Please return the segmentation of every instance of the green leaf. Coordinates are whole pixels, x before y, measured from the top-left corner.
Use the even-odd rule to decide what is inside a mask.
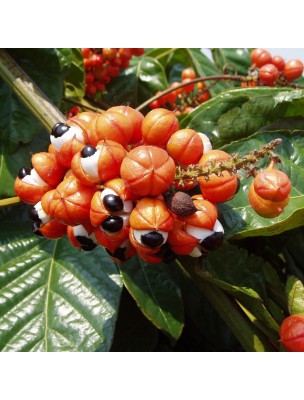
[[[31,155],[36,152],[46,151],[48,146],[50,142],[48,133],[44,131],[41,131],[39,136],[35,137],[31,144],[25,145],[20,146],[17,151],[12,154],[6,151],[6,146],[0,141],[0,182],[5,182],[5,184],[0,185],[0,198],[4,198],[11,197],[16,195],[14,189],[14,182],[17,176],[19,169],[24,166],[29,168],[31,165]]]
[[[290,276],[287,281],[285,289],[288,300],[288,310],[290,315],[304,315],[304,286],[302,282],[294,276]]]
[[[223,289],[219,286],[219,281],[213,280],[211,276],[203,270],[201,263],[199,259],[194,260],[190,257],[180,257],[179,265],[190,275],[202,293],[211,303],[226,323],[245,350],[246,351],[274,351],[273,345],[270,345],[269,340],[254,323],[255,321],[249,318],[249,313],[244,310],[239,303],[234,300],[233,296],[228,295],[224,292],[227,287]]]
[[[151,322],[142,314],[134,300],[128,292],[129,291],[123,289],[118,316],[115,328],[115,332],[113,342],[111,348],[111,352],[141,352],[154,351],[158,343],[159,332]]]
[[[0,351],[93,351],[97,349],[101,351],[109,351],[111,345],[119,303],[122,283],[115,266],[100,248],[88,253],[82,253],[70,245],[66,239],[54,241],[38,238],[31,234],[27,224],[13,222],[12,215],[9,222],[1,221],[0,250]]]
[[[164,264],[155,264],[151,265],[144,262],[138,257],[133,257],[121,266],[120,269],[124,283],[130,293],[145,316],[159,329],[172,339],[177,340],[182,332],[184,321],[183,306],[180,289],[168,273],[168,269],[173,268],[175,266]]]
[[[70,64],[69,69],[64,82],[65,90],[64,94],[66,98],[70,98],[79,101],[84,97],[85,93],[84,84],[85,86],[85,72],[83,60],[83,56],[81,50],[77,48],[72,49],[72,59]]]
[[[276,138],[282,138],[282,145],[276,150],[282,162],[277,168],[285,172],[291,180],[292,186],[290,201],[282,214],[275,218],[264,218],[256,214],[249,204],[248,197],[248,190],[253,178],[247,178],[242,173],[241,188],[231,201],[219,205],[219,217],[224,226],[226,237],[241,238],[252,236],[271,236],[303,225],[304,221],[303,211],[304,189],[304,180],[299,178],[303,175],[304,143],[303,134],[293,134],[292,124],[291,123],[288,131],[260,132],[247,139],[239,141],[223,147],[222,149],[231,154],[237,153],[241,156],[247,154],[250,150],[257,149],[262,145],[267,143]],[[265,167],[267,160],[260,164],[261,168]]]
[[[237,73],[241,75],[248,76],[248,70],[252,64],[251,62],[250,55],[248,49],[240,48],[211,48],[213,59],[216,65],[222,70],[226,66],[230,66],[234,67]],[[232,68],[232,74],[234,71]]]
[[[304,117],[304,90],[297,90],[286,88],[277,88],[259,87],[261,88],[241,89],[235,89],[224,92],[204,103],[195,109],[180,121],[180,128],[191,128],[197,131],[205,133],[209,136],[212,141],[213,147],[217,148],[234,141],[246,138],[262,128],[280,118],[295,116],[300,117]]]
[[[193,335],[197,330],[198,351],[239,351],[243,349],[227,325],[210,302],[198,288],[188,274],[183,270],[174,268],[171,272],[175,275],[175,279],[178,280],[182,291],[182,295],[185,309],[186,319],[185,327],[183,331],[183,336],[188,327],[190,326],[189,332],[190,340],[194,340]],[[191,322],[191,326],[189,323],[189,319]]]
[[[139,59],[137,58],[131,60],[130,67],[122,70],[120,75],[116,78],[112,79],[111,83],[107,87],[107,92],[102,96],[102,100],[111,106],[115,105],[128,104],[134,108],[156,94],[156,92],[165,90],[168,86],[167,79],[163,67],[157,60],[150,57],[144,57]]]
[[[39,87],[50,99],[56,106],[60,105],[63,93],[63,84],[66,71],[66,63],[67,61],[60,63],[58,50],[52,49],[10,49],[9,53]],[[0,80],[0,138],[6,145],[7,151],[15,151],[21,143],[30,143],[34,137],[38,134],[41,129],[41,125],[32,115],[29,111],[7,85]],[[61,53],[61,58],[65,58]]]
[[[277,340],[278,329],[278,325],[267,309],[267,295],[263,272],[264,264],[263,259],[257,257],[253,254],[249,255],[246,250],[225,242],[221,248],[213,252],[209,252],[204,262],[204,266],[208,274],[206,274],[206,280],[210,281],[230,294],[242,304],[257,320],[261,326],[260,327],[272,340]]]

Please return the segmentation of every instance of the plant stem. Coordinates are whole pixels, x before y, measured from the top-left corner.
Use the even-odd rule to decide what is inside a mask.
[[[60,111],[38,87],[7,52],[3,49],[0,49],[0,76],[12,89],[16,93],[18,97],[49,132],[55,124],[59,122],[64,122],[67,120]]]
[[[237,155],[230,157],[226,160],[218,163],[212,162],[205,166],[198,164],[193,164],[184,169],[178,165],[176,168],[176,174],[174,180],[179,182],[181,185],[184,180],[195,180],[197,177],[204,176],[207,180],[210,174],[215,174],[219,176],[225,171],[227,171],[231,174],[236,174],[238,170],[242,168],[250,174],[255,167],[250,167],[249,164],[254,164],[261,158],[263,158],[268,155],[273,162],[280,162],[278,156],[273,153],[273,150],[280,145],[283,141],[279,138],[273,140],[265,145],[261,146],[259,150],[254,150],[239,159]]]
[[[151,103],[156,100],[157,100],[167,94],[177,90],[180,88],[193,84],[200,82],[202,82],[212,80],[229,80],[242,82],[243,81],[247,81],[248,79],[249,78],[239,75],[234,75],[225,74],[221,75],[214,75],[196,78],[190,81],[182,83],[172,88],[169,88],[154,96],[149,99],[140,105],[136,108],[139,111],[143,109],[149,105]]]
[[[17,204],[21,202],[20,198],[16,196],[14,197],[2,199],[0,199],[0,208],[3,207]]]

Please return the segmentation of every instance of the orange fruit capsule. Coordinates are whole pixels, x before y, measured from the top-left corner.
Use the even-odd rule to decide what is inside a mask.
[[[89,222],[90,205],[93,196],[96,190],[95,188],[84,185],[72,175],[61,182],[55,190],[50,203],[49,208],[50,215],[65,224],[73,226]]]
[[[42,179],[39,175],[34,168],[32,169],[24,167],[19,170],[18,176],[15,178],[14,187],[15,192],[20,199],[24,202],[30,204],[35,204],[39,202],[44,194],[54,188],[48,184],[44,181]]]
[[[146,115],[142,123],[142,134],[143,140],[146,145],[151,145],[163,148],[165,148],[169,139],[175,131],[176,132],[179,128],[179,124],[178,120],[172,111],[163,108],[159,108],[151,111]]]
[[[71,163],[71,168],[74,175],[84,184],[89,186],[93,186],[119,176],[121,164],[127,153],[127,152],[121,144],[111,140],[102,140],[94,147],[90,145],[86,145],[83,149],[74,156]]]
[[[276,202],[285,200],[290,194],[291,190],[291,183],[289,177],[283,172],[274,168],[270,167],[260,172],[255,176],[254,181],[254,189],[257,194],[264,199],[274,201]]]
[[[122,162],[120,172],[121,177],[130,191],[139,196],[157,196],[167,190],[173,182],[173,179],[175,175],[175,163],[165,150],[159,148],[154,146],[138,146],[131,150],[127,155]]]
[[[57,239],[61,238],[65,236],[67,232],[67,226],[59,221],[55,219],[49,221],[44,224],[41,224],[34,222],[32,229],[33,231],[36,235],[41,236],[48,239]]]
[[[139,142],[142,138],[142,133],[141,129],[144,118],[143,114],[131,107],[127,106],[115,106],[107,110],[107,112],[112,111],[114,111],[120,113],[124,115],[128,118],[131,123],[132,127],[132,132],[131,137],[128,142],[130,144],[134,144]]]
[[[223,171],[219,176],[214,173],[210,174],[208,178],[202,177],[198,178],[199,185],[204,198],[212,202],[218,203],[221,202],[225,202],[232,198],[236,192],[238,187],[238,180],[236,174],[231,174],[227,171]],[[204,167],[208,167],[210,165],[219,163],[228,159],[230,156],[229,154],[223,151],[219,150],[210,150],[203,155],[198,163]]]
[[[280,340],[286,350],[292,352],[304,352],[304,316],[300,315],[291,315],[283,320],[279,330]]]
[[[179,130],[172,135],[169,140],[166,147],[168,154],[174,159],[175,163],[179,163],[184,166],[191,164],[197,164],[203,154],[204,150],[204,146],[201,138],[198,133],[191,129],[183,129]]]
[[[248,196],[249,202],[254,211],[259,215],[265,218],[274,218],[278,216],[282,213],[289,202],[290,196],[281,201],[275,201],[267,200],[263,198],[257,194],[254,187],[254,183],[252,183],[249,189]]]
[[[66,171],[66,170],[58,161],[55,155],[47,152],[41,152],[33,155],[31,159],[31,163],[41,178],[49,185],[55,187],[61,182]]]
[[[96,146],[101,140],[111,140],[121,144],[123,146],[127,146],[130,141],[133,134],[133,128],[132,121],[128,117],[128,116],[120,112],[112,110],[113,111],[107,111],[99,115],[94,119],[90,122],[89,127],[88,136],[89,134],[89,142],[92,146]]]

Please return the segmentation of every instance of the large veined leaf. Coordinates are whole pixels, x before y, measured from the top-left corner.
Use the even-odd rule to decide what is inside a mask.
[[[304,315],[304,286],[302,282],[294,276],[290,276],[287,281],[285,290],[287,295],[288,301],[288,308],[290,315]]]
[[[14,59],[55,105],[59,107],[63,94],[63,84],[65,75],[67,71],[67,65],[71,59],[69,49],[63,49],[63,51],[52,49],[12,49],[8,52]],[[6,150],[12,152],[16,150],[20,143],[30,143],[34,137],[38,134],[41,129],[41,125],[5,83],[0,79],[0,137],[6,145]]]
[[[276,138],[282,138],[282,145],[276,150],[282,162],[277,167],[286,173],[290,178],[292,185],[291,196],[290,201],[282,214],[275,218],[264,218],[256,214],[249,204],[248,197],[248,191],[249,187],[252,182],[252,178],[246,178],[243,173],[241,181],[241,188],[231,201],[219,205],[219,216],[224,225],[226,237],[241,238],[251,236],[271,236],[303,225],[304,221],[303,205],[304,193],[303,167],[304,149],[303,134],[292,134],[292,125],[290,125],[290,131],[260,132],[247,139],[239,141],[222,148],[230,154],[239,153],[240,156],[247,154],[251,150],[256,149]],[[266,159],[260,166],[266,166]]]
[[[0,185],[0,198],[5,198],[10,197],[16,195],[14,189],[14,182],[18,173],[19,169],[22,167],[31,167],[31,155],[35,153],[35,152],[46,151],[48,146],[50,142],[48,133],[44,131],[41,131],[39,136],[35,137],[30,144],[20,146],[17,151],[12,154],[6,151],[6,147],[0,139],[0,182],[6,183]]]
[[[131,59],[130,67],[122,70],[120,75],[117,77],[112,79],[111,83],[107,86],[107,92],[102,96],[102,100],[111,105],[115,105],[128,104],[134,108],[156,94],[156,92],[165,90],[168,86],[167,79],[163,67],[157,60],[150,57]]]
[[[122,286],[121,278],[114,264],[100,248],[88,253],[81,253],[71,246],[66,239],[52,241],[31,236],[29,224],[5,222],[1,220],[0,247],[0,351],[109,351],[112,340]]]
[[[222,69],[226,66],[231,69],[232,67],[232,73],[234,68],[238,74],[246,76],[248,75],[248,70],[251,66],[251,62],[250,55],[248,49],[240,48],[212,48],[212,53],[213,59],[216,65],[221,69]]]
[[[211,138],[214,149],[231,142],[245,138],[256,132],[256,131],[280,118],[289,117],[304,117],[304,90],[296,90],[285,88],[277,88],[259,87],[261,88],[241,89],[235,89],[224,92],[204,103],[195,109],[180,121],[180,128],[191,128],[197,131],[206,133]]]
[[[178,339],[183,329],[184,321],[183,307],[180,289],[166,269],[173,268],[173,265],[161,264],[155,264],[151,265],[144,262],[138,257],[133,257],[121,266],[121,272],[124,283],[130,293],[143,313],[157,328],[162,330],[167,335],[174,340]]]

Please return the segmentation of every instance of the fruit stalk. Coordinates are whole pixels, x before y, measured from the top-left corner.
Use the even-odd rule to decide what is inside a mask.
[[[59,122],[65,122],[65,117],[50,100],[39,88],[32,80],[15,61],[4,49],[0,49],[0,76],[10,87],[14,91],[18,97],[49,132],[55,124]]]
[[[250,175],[254,174],[255,167],[249,166],[256,163],[261,158],[268,157],[275,162],[280,162],[279,157],[272,151],[282,143],[282,139],[277,138],[259,148],[259,150],[254,150],[239,159],[237,154],[224,161],[217,163],[211,163],[208,167],[197,164],[188,165],[185,169],[179,166],[176,167],[176,173],[174,179],[174,181],[182,182],[189,179],[195,179],[200,176],[204,176],[207,181],[209,176],[209,175],[213,173],[219,176],[225,171],[227,171],[231,174],[236,174],[238,170],[243,169]]]

